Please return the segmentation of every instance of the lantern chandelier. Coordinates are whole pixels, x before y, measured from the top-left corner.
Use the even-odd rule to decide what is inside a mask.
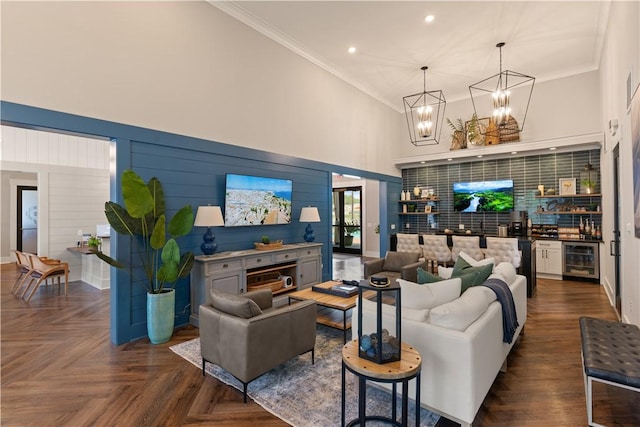
[[[503,41],[496,45],[500,52],[500,72],[468,87],[470,92],[475,114],[479,118],[487,117],[493,120],[500,133],[500,138],[514,134],[518,134],[524,127],[533,89],[535,78],[521,73],[502,69],[502,47],[506,45]],[[487,101],[484,96],[491,93],[492,103]],[[479,129],[484,135],[488,127]]]
[[[426,74],[427,66],[423,66],[423,92],[403,97],[404,108],[411,141],[415,146],[428,145],[434,145],[439,143],[440,135],[444,119],[444,115],[446,103],[442,90],[426,91]]]

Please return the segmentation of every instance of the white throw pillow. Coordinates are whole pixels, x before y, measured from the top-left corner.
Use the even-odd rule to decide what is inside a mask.
[[[430,319],[429,323],[438,326],[459,331],[463,331],[483,314],[491,303],[496,299],[495,293],[489,288],[482,286],[474,286],[466,290],[458,299],[434,308],[430,312]]]
[[[473,267],[482,266],[489,264],[495,264],[495,259],[492,257],[486,258],[482,260],[478,261],[475,259],[470,255],[462,251],[459,254],[460,258],[461,257],[469,264]]]
[[[493,272],[499,274],[504,277],[504,281],[508,284],[511,284],[515,280],[517,273],[515,268],[511,262],[502,262],[495,266]]]
[[[428,319],[430,309],[415,309],[407,307],[401,307],[401,315],[403,319],[408,319],[422,322]],[[373,301],[367,299],[363,299],[363,312],[365,311],[375,313],[377,309],[377,303]],[[388,304],[382,303],[382,312],[383,316],[390,316],[395,318],[395,307]]]
[[[446,279],[450,279],[453,271],[453,267],[450,267],[438,266],[438,275],[443,278]]]
[[[419,284],[401,279],[396,279],[401,288],[401,304],[402,308],[423,309],[430,309],[446,303],[455,299],[460,295],[461,289],[461,278],[455,278],[426,284]]]

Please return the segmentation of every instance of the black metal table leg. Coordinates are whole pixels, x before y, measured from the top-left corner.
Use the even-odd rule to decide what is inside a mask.
[[[342,362],[341,375],[342,386],[341,401],[341,426],[344,427],[345,425],[345,400],[346,402],[345,395],[345,366],[344,362]]]
[[[408,380],[403,380],[402,383],[402,425],[407,427],[408,423],[408,402],[409,398],[408,393]],[[416,410],[419,404],[420,403],[416,403]]]

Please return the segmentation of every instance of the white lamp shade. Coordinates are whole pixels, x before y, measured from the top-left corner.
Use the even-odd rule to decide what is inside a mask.
[[[301,211],[300,218],[300,222],[308,223],[315,222],[319,222],[321,221],[317,207],[303,207]]]
[[[224,226],[224,221],[221,209],[219,206],[199,206],[196,215],[194,226],[210,227],[211,226]]]

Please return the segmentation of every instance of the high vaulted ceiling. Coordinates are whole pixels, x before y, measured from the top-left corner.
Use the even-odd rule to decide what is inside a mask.
[[[212,4],[395,109],[402,112],[402,97],[423,91],[423,75],[420,66],[427,66],[427,90],[442,90],[448,102],[469,97],[468,86],[499,72],[499,57],[498,42],[507,42],[502,51],[503,68],[534,76],[537,82],[568,76],[598,69],[609,12],[610,1],[587,1],[244,1],[228,2],[211,1]],[[435,17],[433,23],[426,23],[424,17],[431,14]],[[357,47],[356,53],[351,54],[346,51],[351,46]]]

